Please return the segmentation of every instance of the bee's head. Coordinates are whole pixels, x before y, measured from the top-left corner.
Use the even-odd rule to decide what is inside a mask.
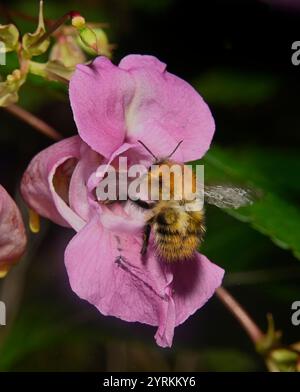
[[[166,157],[162,157],[158,158],[141,140],[138,140],[139,143],[151,154],[154,159],[154,160],[153,164],[158,165],[164,164],[169,162],[170,158],[172,157],[179,147],[182,144],[183,140],[179,141],[178,143],[172,152]]]
[[[174,198],[175,189],[174,185],[175,177],[174,173],[172,171],[172,167],[178,165],[170,159],[179,147],[183,141],[182,139],[167,157],[159,158],[155,155],[153,153],[142,141],[138,140],[139,143],[151,154],[154,159],[154,161],[148,170],[148,174],[147,178],[148,184],[148,188],[151,195],[155,194],[158,199],[160,200],[164,197]],[[167,177],[163,172],[167,171]]]

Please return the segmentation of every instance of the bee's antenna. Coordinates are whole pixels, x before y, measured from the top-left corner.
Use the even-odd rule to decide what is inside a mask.
[[[168,155],[167,159],[171,157],[172,157],[172,156],[177,150],[182,143],[183,141],[182,139],[177,145],[173,151]]]
[[[153,156],[156,161],[158,161],[158,159],[146,145],[140,140],[137,141]]]

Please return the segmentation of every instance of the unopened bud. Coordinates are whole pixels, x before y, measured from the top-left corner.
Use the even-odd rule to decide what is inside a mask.
[[[268,366],[271,371],[280,372],[299,372],[299,363],[300,353],[299,353],[288,347],[279,347],[272,350],[266,358],[266,362]]]
[[[111,51],[112,47],[109,43],[108,38],[106,34],[103,29],[99,28],[92,28],[88,26],[80,30],[79,38],[79,43],[81,46],[88,54],[93,55],[97,54],[106,56],[111,58]]]
[[[289,350],[285,348],[280,348],[273,350],[270,354],[270,358],[274,360],[277,363],[287,363],[291,362],[293,363],[297,361],[298,359],[298,355],[296,352]]]
[[[82,29],[85,25],[86,22],[85,21],[84,17],[81,16],[81,15],[77,15],[72,18],[72,26],[78,29]]]

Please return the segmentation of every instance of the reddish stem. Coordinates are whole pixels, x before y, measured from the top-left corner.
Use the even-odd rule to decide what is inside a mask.
[[[50,126],[45,122],[33,114],[29,112],[17,105],[13,104],[12,105],[5,107],[6,110],[15,116],[19,118],[34,128],[41,133],[56,141],[60,140],[62,139],[62,135],[53,128]]]
[[[221,287],[216,290],[216,293],[219,298],[228,309],[236,318],[247,333],[255,345],[260,340],[265,336],[261,330],[251,318],[247,312],[243,308],[232,296],[227,290]]]

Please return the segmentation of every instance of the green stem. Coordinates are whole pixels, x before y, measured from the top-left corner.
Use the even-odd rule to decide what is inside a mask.
[[[29,72],[35,75],[42,76],[40,77],[46,78],[47,76],[47,74],[45,70],[45,64],[43,63],[39,63],[34,61],[30,61],[29,66]]]

